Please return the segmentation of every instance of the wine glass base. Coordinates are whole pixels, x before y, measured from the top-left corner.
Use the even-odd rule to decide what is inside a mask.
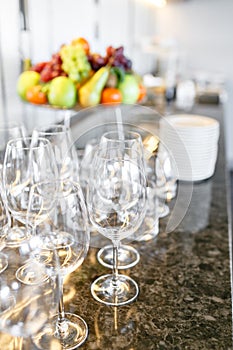
[[[48,345],[54,342],[59,341],[62,350],[70,350],[75,349],[80,346],[84,343],[88,335],[88,328],[86,323],[80,316],[73,314],[69,313],[65,313],[65,319],[64,324],[60,328],[60,332],[57,323],[58,315],[54,316],[53,321],[52,319],[51,325],[45,328],[38,334],[33,338],[33,342],[38,348],[42,350],[51,348]],[[61,329],[63,326],[63,330]]]
[[[134,266],[138,263],[140,259],[140,255],[136,249],[130,246],[126,245],[121,245],[118,250],[118,269],[126,269],[130,268]],[[112,268],[113,266],[113,249],[112,245],[107,245],[98,251],[97,255],[97,259],[101,265],[106,266],[104,267]]]
[[[36,285],[42,283],[44,283],[49,277],[46,273],[41,274],[40,269],[40,264],[35,261],[29,261],[29,262],[23,265],[17,269],[16,274],[16,278],[21,282],[24,284],[31,285]],[[38,268],[37,266],[38,263]]]
[[[31,236],[30,232],[25,228],[27,227],[16,227],[18,226],[10,228],[7,234],[4,239],[4,242],[7,247],[11,247],[13,248],[18,247],[26,240]]]
[[[0,253],[0,273],[2,273],[8,266],[8,259],[6,255],[2,253]]]
[[[113,286],[113,275],[109,274],[108,275],[104,275],[100,277],[93,282],[91,286],[91,292],[93,297],[98,301],[106,305],[118,306],[123,305],[130,303],[136,299],[139,293],[139,289],[137,283],[131,278],[127,276],[123,275],[118,275],[118,278],[116,286]]]

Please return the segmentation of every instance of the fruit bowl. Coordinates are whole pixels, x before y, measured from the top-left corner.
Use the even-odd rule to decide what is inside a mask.
[[[62,45],[59,51],[53,55],[49,61],[40,62],[33,65],[27,70],[21,73],[17,82],[17,93],[23,101],[48,108],[67,109],[79,110],[80,108],[91,107],[103,103],[122,103],[133,104],[142,101],[146,93],[141,77],[135,73],[132,67],[132,62],[129,58],[125,56],[123,46],[116,48],[109,46],[106,49],[106,55],[103,56],[97,53],[92,53],[88,41],[83,38],[78,38],[73,40],[68,45]]]
[[[79,103],[77,103],[72,107],[69,108],[64,106],[65,107],[60,106],[52,105],[48,103],[42,104],[38,104],[25,101],[22,101],[24,104],[35,107],[36,108],[41,108],[53,110],[58,111],[73,111],[77,112],[83,109]]]

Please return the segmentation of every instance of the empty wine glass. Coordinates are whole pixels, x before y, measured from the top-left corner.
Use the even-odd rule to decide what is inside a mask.
[[[43,197],[38,196],[33,192],[33,197],[32,201],[29,193],[29,200],[26,217],[26,227],[28,227],[35,236],[35,229],[38,224],[42,221],[48,219],[48,215],[54,207],[55,202],[51,195],[47,201]],[[20,282],[30,285],[39,283],[42,278],[44,282],[48,279],[49,275],[45,272],[43,276],[39,276],[39,281],[38,277],[31,268],[31,267],[36,261],[40,261],[42,257],[42,252],[40,252],[40,255],[35,255],[26,261],[23,265],[18,268],[16,272],[16,276]],[[55,193],[57,189],[57,184],[56,179],[52,182],[46,182],[47,187],[46,190],[49,193]],[[47,260],[47,254],[45,254],[44,259]]]
[[[30,224],[27,218],[27,213],[30,189],[33,184],[39,181],[57,178],[57,169],[52,149],[49,141],[42,138],[35,140],[29,137],[30,138],[20,138],[11,140],[8,142],[4,161],[3,172],[4,195],[5,195],[7,207],[12,216],[25,225],[24,230],[8,232],[4,239],[5,246],[16,247],[31,236],[32,232]],[[38,283],[38,276],[31,269],[31,260],[18,268],[16,275],[19,281],[26,284],[34,284]],[[47,280],[47,275],[45,275],[43,280]]]
[[[7,142],[12,139],[26,137],[27,133],[26,126],[25,128],[24,124],[13,121],[8,121],[0,124],[0,181],[2,181],[2,172]],[[9,236],[10,235],[16,235],[20,236],[25,234],[22,232],[24,231],[24,227],[22,227],[22,223],[19,223],[15,218],[11,218],[9,214],[8,217],[10,221],[10,225],[8,229]]]
[[[15,337],[14,349],[23,349],[23,338],[29,338],[38,333],[50,320],[50,312],[55,312],[56,308],[56,302],[57,298],[54,286],[55,281],[51,279],[32,285],[28,286],[18,281],[15,273],[18,267],[26,261],[33,253],[34,249],[38,249],[37,243],[35,238],[32,240],[24,241],[20,247],[13,249],[7,247],[8,267],[0,276],[0,330]],[[38,277],[44,274],[44,265],[38,262],[31,265],[31,268]]]
[[[12,216],[25,225],[27,222],[27,211],[30,189],[32,185],[43,180],[56,179],[57,177],[57,168],[50,142],[42,137],[35,140],[29,137],[10,140],[7,145],[3,168],[3,186],[6,203],[7,208]],[[17,246],[31,235],[29,228],[24,227],[24,230],[20,230],[20,232],[9,232],[5,238],[6,245],[11,246]]]
[[[100,233],[111,240],[113,245],[113,273],[102,276],[93,282],[91,286],[91,292],[94,298],[100,302],[109,305],[121,305],[126,304],[134,300],[137,296],[139,291],[137,283],[131,278],[122,274],[118,274],[118,251],[121,240],[133,234],[137,230],[141,223],[145,214],[146,200],[146,180],[143,163],[141,156],[137,151],[131,148],[124,148],[123,143],[121,147],[113,148],[103,147],[99,147],[95,154],[92,167],[87,196],[88,209],[91,222]]]
[[[64,179],[62,180],[68,179],[76,181],[79,180],[79,174],[78,155],[73,142],[71,136],[70,128],[64,125],[58,124],[60,125],[55,125],[51,124],[51,125],[36,127],[38,128],[34,128],[32,136],[34,140],[38,138],[38,137],[42,137],[48,139],[51,143],[54,153],[57,164],[59,174],[59,178]]]
[[[144,162],[144,153],[142,141],[140,134],[136,132],[126,130],[125,131],[123,127],[118,130],[114,131],[109,131],[103,134],[100,140],[100,145],[103,149],[103,147],[113,148],[122,147],[130,148],[133,150],[137,151],[142,159],[142,165]],[[138,263],[140,259],[140,255],[138,251],[133,247],[127,244],[120,244],[118,251],[118,269],[126,269],[134,266]],[[112,268],[113,264],[113,251],[111,245],[107,245],[102,248],[98,251],[97,257],[98,261],[104,266]]]
[[[51,338],[59,339],[63,349],[73,349],[81,345],[85,340],[88,333],[88,329],[86,323],[80,316],[70,313],[64,311],[63,292],[63,278],[68,274],[77,269],[83,262],[88,250],[89,246],[88,216],[82,192],[79,184],[71,181],[64,181],[60,180],[55,182],[44,182],[34,185],[31,190],[28,211],[30,218],[34,223],[36,237],[40,237],[41,245],[41,250],[39,258],[45,264],[48,275],[57,279],[59,288],[59,313],[53,317],[51,326],[41,332],[34,338],[34,342],[39,349],[47,349],[47,343],[51,341]]]

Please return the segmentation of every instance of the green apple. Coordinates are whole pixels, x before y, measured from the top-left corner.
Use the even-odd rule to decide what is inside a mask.
[[[23,71],[25,72],[21,73],[18,79],[17,84],[17,92],[20,97],[24,100],[26,100],[26,93],[29,88],[33,86],[38,84],[40,80],[40,75],[38,72],[32,71]]]
[[[70,108],[74,106],[76,102],[77,98],[77,95],[76,88],[73,82],[70,78],[64,76],[60,76],[53,79],[50,84],[48,94],[48,102],[52,105],[60,107]]]
[[[122,102],[128,104],[132,104],[137,102],[139,95],[140,90],[139,89],[139,85],[136,77],[132,74],[126,74],[123,81],[119,83],[118,87],[122,94]]]

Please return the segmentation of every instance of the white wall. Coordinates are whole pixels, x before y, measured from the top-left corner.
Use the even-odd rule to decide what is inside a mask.
[[[62,43],[67,42],[78,36],[84,36],[90,41],[92,50],[101,52],[109,45],[124,45],[127,54],[133,61],[135,70],[140,73],[144,73],[154,69],[156,58],[153,53],[141,52],[143,45],[149,37],[170,38],[175,38],[187,53],[187,60],[190,71],[197,70],[205,70],[224,74],[227,80],[229,99],[226,105],[227,115],[227,126],[228,158],[233,168],[233,107],[233,41],[231,37],[233,32],[233,0],[194,0],[174,2],[161,9],[156,9],[144,0],[100,0],[97,7],[95,0],[28,0],[31,30],[31,59],[36,62],[49,59],[52,53],[56,52]],[[27,122],[29,127],[45,121],[52,121],[57,118],[54,112],[47,111],[36,108],[31,108],[22,104],[16,93],[16,82],[20,69],[19,64],[20,50],[18,0],[0,0],[0,39],[2,43],[4,76],[7,98],[7,110],[6,112],[0,98],[0,121],[6,116],[13,119],[15,115]],[[96,25],[99,25],[99,38],[96,37]]]
[[[100,0],[96,2],[95,0],[39,0],[28,0],[29,6],[29,16],[31,31],[31,41],[32,45],[31,52],[32,60],[38,62],[38,61],[48,59],[52,53],[57,52],[62,44],[68,43],[73,39],[80,36],[85,37],[89,42],[91,47],[91,51],[105,54],[105,50],[107,46],[111,45],[115,47],[123,45],[128,56],[131,56],[135,45],[142,38],[149,33],[153,36],[155,29],[154,23],[155,9],[142,0]]]
[[[16,113],[17,115],[22,105],[19,100],[16,96],[16,81],[20,71],[20,65],[19,36],[19,21],[18,0],[9,0],[7,1],[0,1],[0,40],[2,57],[0,57],[3,70],[1,78],[4,80],[4,84],[0,86],[1,90],[0,99],[0,122],[4,120],[7,117],[13,119]],[[5,106],[1,100],[2,93],[7,95],[7,102]]]
[[[162,38],[176,38],[180,46],[186,49],[189,72],[200,70],[206,71],[214,74],[219,73],[224,75],[226,79],[228,92],[228,101],[226,105],[226,109],[227,125],[226,129],[228,158],[231,168],[233,168],[233,70],[233,41],[232,37],[233,29],[233,0],[192,0],[188,1],[174,3],[156,11],[156,34]]]

